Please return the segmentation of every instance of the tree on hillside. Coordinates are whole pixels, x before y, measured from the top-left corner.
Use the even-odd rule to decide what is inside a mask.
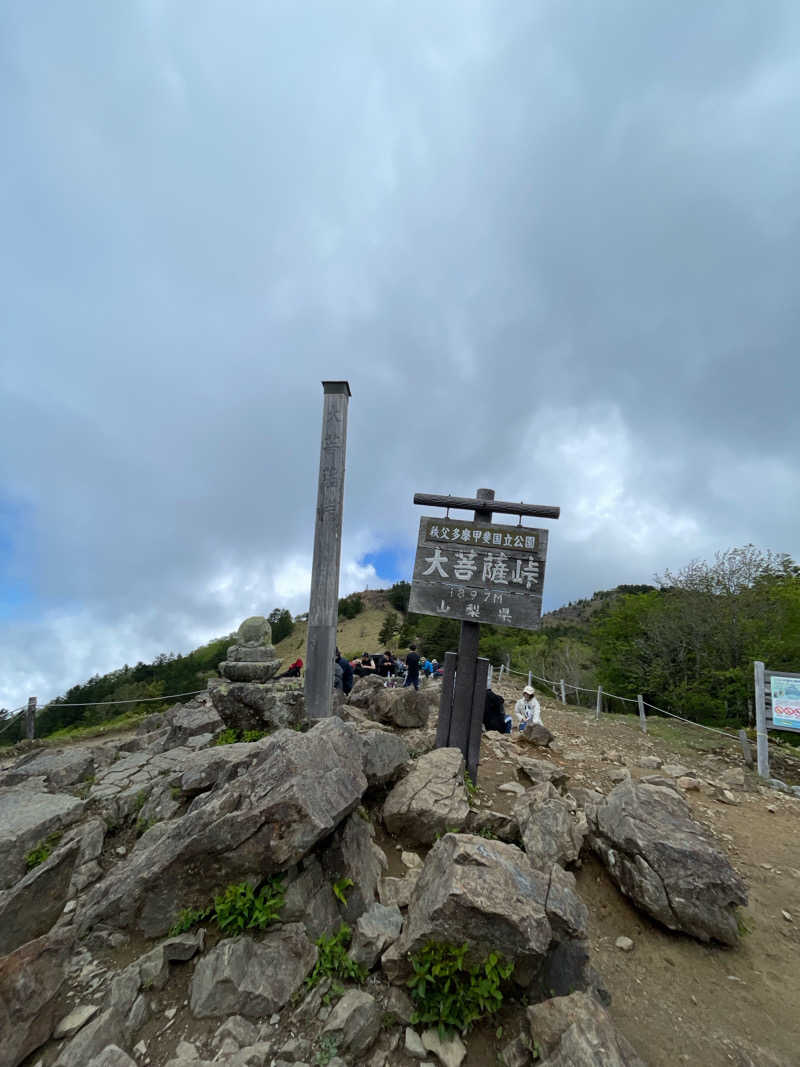
[[[410,595],[411,585],[406,581],[401,581],[394,584],[389,590],[387,594],[387,598],[392,606],[398,611],[404,614],[407,612]]]
[[[351,594],[350,596],[340,599],[338,603],[338,615],[343,618],[352,619],[356,617],[363,609],[363,602],[361,597],[357,594]]]
[[[383,646],[387,647],[391,644],[393,636],[397,633],[400,627],[400,623],[398,615],[394,612],[387,612],[384,618],[383,625],[378,637],[379,641]]]
[[[291,613],[286,609],[281,609],[275,608],[267,617],[272,629],[272,643],[276,644],[292,633],[294,628],[294,623]]]

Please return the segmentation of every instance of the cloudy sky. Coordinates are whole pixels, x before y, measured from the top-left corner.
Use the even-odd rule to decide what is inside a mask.
[[[0,486],[0,706],[16,708],[32,693],[42,702],[93,674],[168,651],[186,651],[275,606],[307,609],[324,378],[347,378],[351,389],[341,593],[408,576],[420,510],[411,503],[415,490],[469,495],[484,485],[499,497],[562,506],[551,530],[545,608],[747,542],[800,557],[800,357],[800,67],[800,6],[795,2],[604,1],[374,0],[72,3],[7,1],[0,10],[0,316],[2,339]]]

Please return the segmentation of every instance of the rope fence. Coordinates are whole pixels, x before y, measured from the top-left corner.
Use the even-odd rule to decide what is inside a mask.
[[[551,688],[555,697],[559,700],[559,688],[562,702],[567,707],[565,690],[571,690],[576,693],[581,692],[596,696],[597,702],[596,717],[599,717],[602,698],[607,697],[638,706],[643,731],[646,732],[646,720],[642,709],[649,708],[659,714],[721,736],[738,744],[742,744],[742,737],[721,729],[696,722],[645,701],[640,697],[635,699],[614,694],[604,690],[601,686],[594,689],[589,689],[566,682],[562,679],[558,681],[548,679],[535,675],[532,671],[524,672],[518,671],[501,664],[498,673],[498,681],[506,674],[511,674],[528,679],[529,686],[534,679]],[[774,742],[767,739],[767,744],[782,755],[786,755],[786,749]]]

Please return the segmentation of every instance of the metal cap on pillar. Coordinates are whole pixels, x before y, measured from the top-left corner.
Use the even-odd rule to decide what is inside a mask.
[[[324,398],[314,545],[309,611],[305,688],[306,712],[309,718],[319,718],[331,715],[333,681],[333,665],[336,643],[346,447],[347,414],[351,391],[348,382],[343,380],[322,381]]]

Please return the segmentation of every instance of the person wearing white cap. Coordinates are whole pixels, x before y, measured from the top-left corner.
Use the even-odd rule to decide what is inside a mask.
[[[523,688],[523,695],[517,702],[514,709],[515,717],[520,730],[524,730],[528,725],[535,724],[541,724],[541,709],[532,686],[528,685]]]

